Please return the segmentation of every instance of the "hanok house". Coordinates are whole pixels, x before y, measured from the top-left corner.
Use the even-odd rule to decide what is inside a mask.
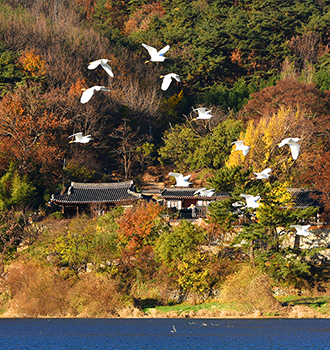
[[[185,188],[165,188],[161,191],[160,196],[167,208],[171,208],[180,212],[180,216],[183,218],[193,218],[206,217],[207,208],[210,203],[216,200],[222,200],[229,197],[229,193],[225,192],[217,193],[214,194],[210,197],[206,197],[198,195],[193,194],[202,188]]]
[[[306,188],[288,188],[288,190],[291,195],[296,208],[304,209],[312,206],[318,208],[318,211],[317,216],[322,213],[323,207],[321,198],[322,194],[322,192],[318,190],[314,189]],[[318,221],[317,219],[316,217],[316,221]]]
[[[78,214],[82,212],[88,212],[94,215],[98,214],[99,215],[105,212],[110,207],[121,205],[131,205],[141,199],[142,199],[142,195],[136,192],[136,189],[132,181],[125,181],[127,182],[111,183],[83,183],[71,182],[71,186],[68,188],[67,193],[60,195],[52,195],[51,202],[54,204],[62,207],[62,212],[66,214]]]

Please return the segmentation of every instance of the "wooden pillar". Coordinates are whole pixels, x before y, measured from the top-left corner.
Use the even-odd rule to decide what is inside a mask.
[[[79,206],[77,206],[76,209],[76,215],[79,216]]]

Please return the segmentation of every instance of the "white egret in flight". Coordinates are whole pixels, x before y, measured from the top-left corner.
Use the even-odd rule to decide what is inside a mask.
[[[174,79],[178,82],[181,82],[179,75],[174,73],[170,73],[164,76],[162,75],[159,77],[164,79],[163,80],[161,87],[162,90],[165,91],[168,89],[172,81],[172,79]]]
[[[305,236],[305,237],[309,235],[311,233],[308,230],[308,229],[311,225],[307,224],[309,225],[293,225],[289,226],[292,227],[296,229],[296,234],[301,236]]]
[[[282,140],[280,144],[277,146],[282,147],[287,144],[289,145],[291,151],[292,157],[295,161],[298,158],[300,150],[300,146],[298,143],[298,141],[301,139],[299,138],[287,138],[283,140]]]
[[[81,96],[80,102],[83,104],[87,103],[92,97],[95,91],[111,91],[106,88],[107,87],[101,86],[94,86],[92,87],[87,89],[83,89],[83,92]]]
[[[107,72],[110,77],[114,77],[111,66],[107,63],[111,61],[107,59],[100,59],[89,63],[89,65],[87,68],[91,70],[96,69],[99,65]]]
[[[207,109],[203,107],[199,107],[201,108],[193,109],[193,111],[197,111],[198,113],[198,117],[192,120],[200,120],[198,119],[208,120],[212,118],[214,116],[210,114],[211,112],[211,110],[205,110]]]
[[[250,147],[251,146],[248,146],[244,145],[244,141],[242,140],[238,140],[234,142],[231,143],[236,145],[236,149],[233,151],[237,151],[241,150],[243,152],[243,156],[246,156],[248,154]]]
[[[245,194],[241,194],[240,196],[244,198],[245,198],[246,202],[247,203],[246,208],[258,208],[260,205],[261,204],[256,202],[261,198],[260,196],[256,196]]]
[[[176,180],[176,182],[175,186],[183,187],[187,187],[191,184],[193,183],[189,182],[188,181],[191,176],[192,175],[183,176],[183,175],[179,173],[175,173],[171,172],[167,175],[172,176],[174,176]]]
[[[259,173],[254,172],[255,176],[256,174],[256,179],[266,179],[270,177],[271,168],[267,168],[265,169]]]
[[[68,138],[75,137],[74,139],[69,142],[70,143],[75,143],[73,142],[82,143],[87,143],[92,139],[90,135],[83,136],[83,132],[79,132],[69,136]]]
[[[197,196],[204,197],[212,197],[215,192],[215,190],[214,189],[210,189],[202,188],[194,192],[194,196],[199,195]]]
[[[170,46],[168,45],[162,49],[158,51],[153,47],[142,43],[142,46],[147,49],[151,57],[150,60],[152,62],[162,62],[167,58],[163,55],[169,50]],[[146,63],[148,62],[150,61],[146,61]]]

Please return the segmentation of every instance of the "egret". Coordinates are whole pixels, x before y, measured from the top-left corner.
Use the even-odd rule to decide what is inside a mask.
[[[172,333],[176,333],[177,331],[175,326],[173,324],[173,330],[171,330]]]
[[[233,203],[232,202],[232,206],[236,208],[241,207],[245,205],[246,204],[241,201],[237,201]]]
[[[162,75],[159,77],[164,79],[162,83],[161,88],[163,91],[166,91],[170,85],[172,81],[172,79],[174,79],[178,82],[181,82],[179,75],[174,73],[170,73],[164,76]]]
[[[214,195],[215,191],[215,189],[210,189],[202,188],[194,192],[194,196],[197,196],[195,195],[202,197],[212,197]]]
[[[247,202],[246,208],[258,208],[260,205],[261,204],[256,202],[261,198],[261,197],[257,195],[257,196],[250,195],[246,194],[241,194],[240,196],[246,199],[246,204]]]
[[[208,120],[212,118],[214,116],[210,114],[211,112],[211,110],[208,110],[207,112],[206,108],[201,107],[196,109],[192,110],[198,112],[198,117],[193,119],[194,120],[200,120],[198,119]]]
[[[243,154],[243,156],[246,156],[248,154],[250,147],[251,146],[248,146],[244,145],[244,141],[243,140],[239,140],[234,142],[230,143],[236,145],[236,149],[233,151],[237,151],[241,150]]]
[[[147,49],[151,57],[150,60],[152,62],[162,62],[167,58],[163,55],[169,50],[170,46],[168,45],[162,49],[158,51],[153,47],[142,43],[142,46]],[[148,62],[150,61],[146,61],[146,63]]]
[[[95,91],[111,91],[106,88],[107,87],[101,86],[94,86],[92,87],[87,89],[83,89],[83,92],[81,96],[80,102],[83,104],[87,103],[92,97]]]
[[[179,173],[175,173],[171,172],[167,175],[172,176],[174,176],[176,180],[176,182],[175,186],[186,187],[187,187],[191,184],[193,183],[189,182],[188,181],[191,176],[192,175],[183,176],[183,175]]]
[[[259,173],[252,173],[256,175],[256,179],[266,179],[270,177],[271,168],[267,168],[265,169]]]
[[[283,140],[282,140],[280,144],[277,146],[282,147],[287,144],[289,145],[291,151],[292,157],[295,161],[298,158],[300,150],[300,146],[298,143],[298,141],[301,139],[299,138],[287,138]]]
[[[107,72],[110,77],[114,77],[111,66],[107,63],[111,61],[107,59],[100,59],[89,63],[89,65],[87,68],[91,70],[96,69],[99,65]]]
[[[292,227],[296,229],[296,234],[301,236],[305,236],[305,237],[309,235],[310,233],[311,232],[307,231],[310,226],[311,228],[311,225],[307,224],[309,225],[293,225],[289,226]]]
[[[69,143],[75,143],[73,142],[82,143],[87,143],[92,139],[91,136],[92,135],[87,135],[83,136],[83,132],[79,132],[69,136],[68,138],[75,137],[73,141],[72,139]]]

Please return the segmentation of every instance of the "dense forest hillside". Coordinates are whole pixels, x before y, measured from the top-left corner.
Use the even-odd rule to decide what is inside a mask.
[[[70,180],[83,181],[107,181],[114,170],[121,172],[124,177],[135,177],[150,165],[166,164],[179,170],[199,172],[204,169],[219,169],[228,158],[231,150],[230,143],[244,131],[249,121],[259,122],[261,116],[268,118],[281,109],[299,110],[303,123],[289,126],[296,137],[302,136],[302,128],[309,128],[310,134],[302,137],[306,145],[317,148],[316,152],[305,157],[299,166],[299,173],[307,167],[315,174],[328,155],[327,133],[329,69],[328,28],[329,5],[327,1],[130,1],[61,1],[41,1],[1,1],[0,73],[1,99],[1,170],[4,175],[12,163],[21,178],[25,176],[36,190],[36,203],[40,204],[60,185]],[[142,43],[160,48],[171,45],[164,62],[143,63],[150,58]],[[82,89],[101,84],[111,91],[98,93],[86,106],[79,101]],[[87,70],[88,63],[99,58],[110,59],[115,78],[110,77],[101,69]],[[68,143],[68,136],[79,131],[93,135],[93,142],[82,146]],[[198,106],[211,107],[214,118],[207,123],[192,121]],[[162,91],[160,75],[173,72],[180,75],[181,83],[173,82],[167,91]],[[303,180],[296,180],[295,185],[301,185]]]
[[[34,278],[41,283],[43,272],[55,303],[66,310],[69,304],[73,314],[79,314],[79,293],[91,283],[99,286],[100,294],[110,292],[118,298],[109,304],[109,315],[119,300],[125,304],[125,297],[152,296],[145,291],[155,288],[158,300],[170,302],[169,290],[178,290],[197,295],[209,295],[220,287],[229,274],[239,271],[244,262],[261,267],[261,275],[250,277],[302,288],[322,288],[327,281],[327,270],[313,263],[313,251],[300,250],[299,236],[295,235],[293,247],[285,239],[294,235],[293,225],[308,223],[318,217],[324,222],[329,221],[330,165],[330,0],[215,0],[175,1],[63,0],[0,0],[0,224],[1,266],[16,259],[17,245],[26,244],[27,248],[12,265],[7,280],[12,294],[8,298],[20,305],[25,304],[14,278],[24,270],[27,286]],[[56,213],[43,225],[31,225],[31,209],[38,217],[53,193],[58,193],[71,182],[110,182],[132,179],[142,188],[144,175],[152,171],[169,183],[168,170],[193,174],[193,179],[217,192],[226,191],[230,197],[210,205],[206,226],[198,227],[184,221],[173,229],[164,218],[169,214],[155,204],[142,203],[124,213],[120,207],[97,220],[82,218],[69,222],[58,220],[62,213]],[[288,191],[290,187],[305,187],[320,190],[321,213],[313,207],[296,208]],[[153,62],[144,44],[160,50],[168,45],[163,62]],[[95,85],[107,88],[96,92],[86,104],[81,102],[82,92]],[[90,70],[89,63],[100,59],[108,59],[114,77],[100,66]],[[260,203],[251,209],[243,203],[242,194],[260,197]],[[167,89],[162,87],[162,76],[171,73],[179,75],[179,81],[174,79]],[[83,144],[72,141],[72,135],[80,132],[91,137],[91,141]],[[63,300],[52,294],[54,284],[71,294]],[[232,145],[238,139],[250,147],[245,155]],[[89,263],[96,274],[81,278],[80,272]],[[207,119],[198,119],[198,107],[210,111]],[[264,170],[272,175],[261,180],[254,176]],[[216,255],[210,253],[214,241],[218,247]]]

